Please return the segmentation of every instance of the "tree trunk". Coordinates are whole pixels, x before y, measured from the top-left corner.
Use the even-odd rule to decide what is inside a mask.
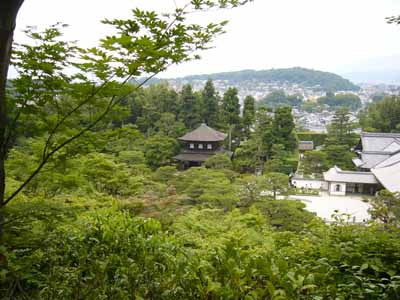
[[[15,29],[17,13],[24,0],[0,0],[0,238],[2,235],[2,224],[4,223],[3,208],[5,189],[5,169],[4,165],[7,152],[7,147],[5,139],[5,135],[8,123],[6,105],[6,86],[8,70],[10,62],[11,51],[14,29]]]

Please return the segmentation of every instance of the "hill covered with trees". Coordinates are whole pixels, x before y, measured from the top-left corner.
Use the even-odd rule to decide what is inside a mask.
[[[227,81],[228,84],[235,85],[248,81],[258,81],[266,83],[280,82],[283,83],[297,84],[322,90],[329,91],[356,91],[360,88],[350,81],[336,74],[304,68],[296,67],[294,68],[273,69],[256,71],[257,70],[248,70],[199,75],[195,75],[174,79],[175,80],[190,83],[197,80],[205,80],[209,79],[214,80],[222,80]]]

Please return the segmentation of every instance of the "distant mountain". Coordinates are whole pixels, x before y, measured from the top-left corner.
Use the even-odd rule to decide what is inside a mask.
[[[213,74],[193,75],[180,78],[168,79],[166,81],[170,81],[188,83],[192,83],[196,81],[206,80],[208,79],[224,81],[228,84],[233,85],[239,85],[249,81],[255,81],[265,83],[277,83],[296,84],[322,91],[356,91],[360,88],[348,80],[336,74],[309,69],[294,67],[296,68],[276,69],[262,70],[258,71],[252,70],[245,70],[241,71],[217,73]]]

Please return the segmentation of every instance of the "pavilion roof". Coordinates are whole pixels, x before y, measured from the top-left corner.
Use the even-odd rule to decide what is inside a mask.
[[[199,127],[192,131],[187,133],[183,136],[179,138],[178,139],[182,141],[187,141],[206,142],[216,142],[223,141],[227,138],[227,134],[218,131],[210,127],[203,123]]]

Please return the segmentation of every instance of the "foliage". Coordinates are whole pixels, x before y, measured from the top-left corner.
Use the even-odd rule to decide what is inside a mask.
[[[393,225],[398,226],[400,223],[400,196],[397,194],[391,193],[387,190],[383,190],[379,192],[378,196],[372,199],[370,203],[371,203],[371,207],[369,211],[373,219],[379,220],[381,222],[387,225]]]
[[[288,187],[289,177],[285,174],[275,172],[265,173],[265,177],[267,185],[267,190],[272,192],[273,197],[276,201],[276,197],[278,193],[282,194],[288,191]]]
[[[156,181],[164,183],[170,183],[174,178],[177,172],[176,167],[172,166],[161,166],[163,167],[159,167],[152,175],[153,179]]]
[[[216,128],[219,124],[219,98],[215,90],[215,88],[212,81],[208,80],[206,83],[202,92],[202,102],[204,106],[203,115],[204,122],[209,126],[213,128]]]
[[[273,124],[273,131],[274,143],[284,145],[286,151],[294,151],[297,147],[297,137],[295,133],[295,126],[291,110],[291,108],[287,107],[276,108],[275,112]]]
[[[318,104],[322,105],[326,105],[330,107],[331,108],[336,109],[339,107],[345,107],[349,109],[350,110],[355,111],[361,108],[361,101],[359,97],[357,95],[353,94],[338,94],[334,95],[331,93],[327,93],[327,95],[323,97],[318,98],[317,100]]]
[[[182,106],[181,114],[181,118],[186,127],[186,128],[193,129],[197,126],[202,122],[201,115],[202,117],[202,108],[201,97],[193,93],[191,85],[188,84],[183,86],[180,95]]]
[[[365,111],[361,113],[360,119],[360,123],[364,131],[389,132],[400,132],[400,98],[393,96],[391,97],[387,97],[383,100],[375,103],[367,107]]]
[[[293,201],[261,201],[243,213],[237,209],[229,212],[219,209],[193,209],[176,219],[166,233],[157,220],[134,217],[125,212],[119,212],[114,209],[100,209],[96,212],[72,211],[68,204],[45,206],[44,202],[34,204],[42,208],[33,215],[25,214],[31,221],[17,221],[8,237],[15,247],[7,243],[0,247],[3,267],[0,288],[2,295],[14,297],[81,299],[105,298],[120,299],[224,299],[292,299],[296,300],[315,299],[396,299],[400,291],[400,251],[400,243],[396,232],[385,230],[375,225],[368,226],[350,225],[339,223],[326,226],[316,220],[312,213],[304,212],[304,203]],[[8,208],[15,215],[23,210],[22,203],[16,202]]]
[[[257,166],[260,166],[262,163],[262,159],[261,161],[262,154],[258,145],[255,139],[251,139],[241,143],[240,147],[236,148],[234,154],[234,158],[233,163],[235,170],[236,170],[242,173],[255,173]]]
[[[219,169],[232,169],[232,164],[231,160],[226,154],[218,153],[217,154],[212,156],[205,161],[204,165],[206,168]]]
[[[357,125],[350,121],[350,114],[347,108],[339,108],[335,113],[331,122],[328,126],[328,137],[326,140],[326,145],[345,145],[349,147],[349,148],[355,145],[358,138],[356,134],[352,133],[355,127]]]
[[[223,127],[230,131],[232,137],[233,143],[238,142],[238,140],[241,136],[241,127],[240,106],[238,94],[238,89],[231,87],[224,93],[221,106],[221,115]]]
[[[145,145],[145,155],[146,161],[149,166],[153,168],[157,168],[161,166],[167,165],[171,163],[173,156],[177,154],[179,150],[179,145],[175,139],[160,135],[156,135],[147,139]]]
[[[315,215],[309,211],[305,210],[305,204],[299,201],[288,200],[284,200],[276,201],[266,200],[268,201],[261,201],[255,204],[255,206],[266,218],[269,225],[276,229],[280,231],[287,231],[300,232],[304,230],[311,222],[315,221]]]
[[[238,194],[241,201],[241,206],[249,206],[262,199],[266,197],[263,195],[270,186],[268,184],[268,180],[265,176],[246,175],[237,180],[237,184]]]
[[[209,255],[214,252],[209,250],[210,248],[223,251],[227,244],[234,240],[238,245],[248,249],[271,250],[275,247],[271,238],[266,237],[268,226],[265,218],[260,211],[250,208],[248,213],[242,213],[236,209],[227,213],[220,209],[193,209],[183,216],[182,216],[173,224],[172,229],[176,235],[182,240],[184,244],[194,250],[205,258],[210,259]]]
[[[264,98],[257,103],[258,107],[263,106],[276,109],[274,108],[285,106],[295,107],[300,106],[300,105],[303,101],[303,97],[300,95],[288,95],[282,90],[276,90],[278,91],[274,91],[269,94]]]
[[[200,168],[192,168],[184,172],[179,174],[179,176],[176,180],[176,187],[178,192],[187,195],[192,202],[199,204],[203,204],[209,207],[213,207],[229,209],[233,208],[239,200],[237,195],[232,187],[230,173],[227,173],[223,170],[207,169],[202,167]]]
[[[29,28],[26,32],[33,43],[16,46],[13,52],[12,64],[18,72],[18,77],[7,86],[13,89],[9,93],[6,101],[3,86],[6,80],[9,57],[4,56],[2,62],[0,103],[2,108],[0,149],[0,172],[4,175],[4,161],[9,147],[17,134],[27,128],[31,131],[30,116],[35,116],[35,122],[33,129],[38,130],[46,137],[43,147],[43,156],[32,173],[8,199],[4,199],[4,186],[5,176],[0,176],[0,202],[3,207],[16,196],[43,168],[56,153],[86,133],[94,129],[114,113],[114,121],[120,123],[118,111],[124,111],[125,107],[121,106],[126,100],[127,96],[145,84],[146,80],[129,87],[127,83],[145,74],[151,77],[172,65],[199,58],[198,51],[207,49],[216,36],[222,34],[226,21],[218,23],[209,23],[204,26],[187,22],[187,14],[197,10],[205,10],[216,7],[225,8],[239,6],[249,1],[207,1],[198,0],[189,2],[181,8],[177,6],[174,12],[166,14],[133,9],[131,19],[104,19],[103,23],[112,26],[114,30],[113,35],[102,38],[98,47],[86,49],[80,48],[74,43],[61,41],[61,29],[62,25],[58,24],[47,29],[42,32]],[[14,23],[18,9],[8,6],[4,14],[11,18],[10,24]],[[4,32],[9,47],[12,40],[13,27]],[[9,106],[11,119],[6,114],[5,106]],[[22,128],[17,131],[16,126],[22,124]]]
[[[304,153],[304,157],[301,162],[302,171],[306,174],[320,174],[324,171],[325,171],[330,167],[327,163],[327,156],[326,152],[320,151],[308,151]]]
[[[83,52],[87,59],[81,75],[96,78],[96,84],[85,85],[86,78],[73,78],[63,71],[65,61],[59,55],[79,54],[74,45],[52,40],[60,34],[55,27],[39,36],[45,43],[38,47],[28,46],[18,55],[22,58],[26,53],[39,56],[37,60],[16,62],[30,64],[33,79],[16,80],[10,91],[22,91],[10,95],[12,101],[37,101],[32,105],[27,102],[20,116],[23,123],[16,135],[6,163],[8,196],[23,183],[52,149],[78,134],[80,142],[73,140],[54,152],[22,192],[4,209],[5,219],[0,221],[5,230],[0,247],[0,296],[5,299],[296,299],[398,299],[400,292],[400,246],[398,226],[387,226],[398,222],[398,196],[383,191],[372,205],[372,214],[377,221],[366,226],[349,225],[338,215],[336,224],[325,225],[299,201],[280,200],[289,191],[288,175],[269,171],[263,176],[240,175],[229,169],[228,157],[217,155],[206,162],[206,166],[180,172],[173,166],[172,159],[179,149],[175,138],[187,130],[183,123],[191,113],[200,119],[211,112],[215,103],[210,83],[208,92],[193,93],[188,85],[178,94],[165,85],[133,90],[121,86],[119,81],[109,82],[97,93],[52,135],[58,117],[64,116],[113,71],[119,76],[163,69],[164,63],[189,59],[185,43],[202,48],[207,45],[196,45],[200,40],[207,42],[220,27],[184,27],[182,16],[165,31],[166,22],[155,14],[137,10],[133,12],[139,23],[121,20],[105,21],[116,26],[121,32],[103,40],[105,52],[87,49]],[[295,136],[289,109],[276,110],[274,119],[266,109],[259,109],[255,117],[254,132],[236,150],[235,169],[254,172],[265,162],[284,163],[274,170],[283,169],[296,154],[287,140]],[[347,145],[329,145],[324,152],[328,162],[347,162]],[[238,6],[246,1],[209,1],[191,0],[191,8]],[[112,115],[91,127],[90,123],[103,113],[108,100],[122,95]],[[236,92],[231,90],[230,100],[236,114]],[[16,104],[9,112],[18,115]],[[144,27],[151,31],[141,35]],[[131,65],[140,61],[145,65]]]
[[[316,102],[310,101],[305,101],[300,105],[300,109],[309,113],[311,113],[322,112],[324,108],[322,108],[324,107]]]
[[[244,134],[246,138],[250,138],[251,129],[255,121],[255,100],[252,96],[248,96],[244,99],[243,112],[243,118],[242,118]]]
[[[323,151],[326,155],[327,166],[333,166],[335,165],[345,170],[350,170],[354,169],[354,165],[352,161],[353,156],[354,158],[354,153],[350,151],[349,147],[345,145],[328,145]]]
[[[313,141],[315,147],[321,146],[325,144],[325,141],[327,137],[327,134],[325,133],[311,132],[297,132],[297,136],[299,141]]]

